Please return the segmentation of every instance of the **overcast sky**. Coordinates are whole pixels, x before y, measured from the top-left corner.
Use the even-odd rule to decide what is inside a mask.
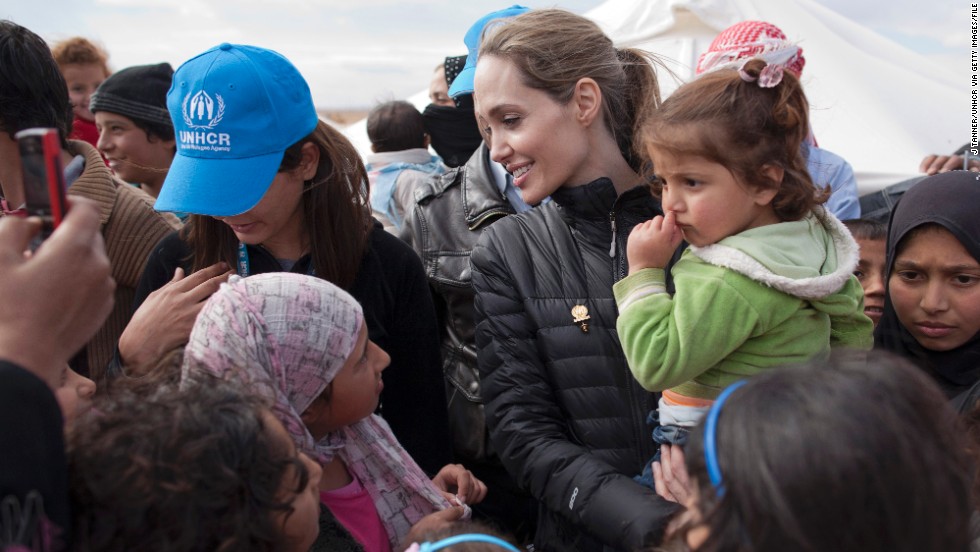
[[[461,38],[471,23],[486,13],[506,6],[505,2],[484,0],[103,0],[0,0],[0,17],[11,19],[37,32],[49,42],[77,35],[95,39],[108,49],[112,68],[167,61],[176,68],[181,62],[221,42],[249,43],[278,50],[295,63],[310,83],[317,106],[324,108],[369,107],[378,101],[406,97],[426,87],[433,67],[448,55],[466,54]],[[921,0],[894,0],[886,3],[868,0],[817,0],[824,5],[893,40],[966,74],[969,57],[969,3],[952,0],[931,0],[927,9]],[[601,0],[524,1],[529,7],[562,7],[581,14],[600,4]]]

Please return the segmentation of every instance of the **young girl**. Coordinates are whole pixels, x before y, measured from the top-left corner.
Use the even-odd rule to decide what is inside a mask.
[[[611,285],[627,271],[626,238],[632,226],[661,212],[638,173],[641,163],[632,146],[638,115],[660,93],[650,60],[637,50],[618,50],[593,21],[561,10],[536,10],[486,25],[474,76],[476,110],[492,159],[504,165],[527,204],[537,205],[548,196],[553,200],[526,212],[500,219],[484,231],[471,256],[480,385],[491,441],[507,471],[540,502],[535,545],[541,551],[634,550],[658,542],[674,508],[629,479],[637,466],[654,452],[651,444],[640,439],[653,400],[632,380],[614,328],[617,313]]]
[[[857,245],[844,226],[819,205],[827,194],[816,194],[799,147],[808,130],[807,101],[794,75],[754,58],[738,69],[716,70],[680,88],[651,116],[645,130],[646,145],[657,176],[654,187],[666,214],[637,226],[628,239],[629,275],[614,287],[620,311],[617,327],[632,373],[647,391],[663,391],[654,438],[659,444],[683,443],[687,429],[696,423],[724,387],[735,381],[780,366],[827,354],[832,345],[871,348],[872,322],[863,314],[861,285],[852,274],[858,259]],[[682,239],[691,244],[671,271],[676,292],[667,294],[664,269]]]
[[[844,220],[844,225],[848,228],[859,246],[859,262],[854,274],[858,279],[864,291],[864,312],[873,322],[877,326],[882,316],[885,297],[885,285],[886,259],[885,250],[887,231],[886,225],[866,219]]]
[[[182,380],[191,381],[203,373],[242,383],[274,404],[273,413],[284,424],[298,449],[314,458],[324,468],[318,494],[324,507],[323,534],[314,550],[337,550],[359,547],[368,552],[393,550],[421,518],[448,508],[435,516],[458,517],[462,509],[450,509],[450,502],[404,450],[381,418],[373,414],[384,386],[380,375],[390,362],[387,354],[368,338],[365,318],[358,303],[349,295],[328,282],[310,276],[285,273],[273,273],[242,279],[235,277],[210,298],[198,317],[185,352]],[[456,477],[442,471],[434,482],[459,492],[465,502],[479,502],[486,489],[465,470]]]
[[[307,552],[317,536],[319,466],[294,446],[286,431],[261,401],[235,386],[212,379],[178,390],[162,386],[150,394],[116,393],[99,402],[98,414],[81,418],[68,434],[69,478],[74,507],[74,549],[79,551],[170,550],[199,551],[274,551]]]
[[[693,430],[686,451],[686,466],[689,477],[686,520],[677,532],[671,550],[781,552],[791,550],[822,552],[967,551],[971,504],[969,490],[973,466],[966,456],[964,440],[957,434],[956,413],[946,405],[937,387],[921,372],[896,358],[873,357],[867,364],[836,355],[829,361],[775,371],[733,385],[715,402],[703,423]]]
[[[980,188],[975,172],[952,171],[926,178],[908,190],[893,212],[889,229],[887,249],[887,295],[883,317],[876,331],[876,346],[910,358],[930,374],[951,399],[957,399],[980,379],[980,224],[976,207],[980,202]],[[963,404],[964,410],[972,408],[973,404]]]
[[[192,213],[184,229],[165,238],[148,260],[134,301],[137,306],[148,300],[147,308],[139,310],[118,343],[121,361],[131,366],[149,362],[187,341],[196,313],[230,266],[241,276],[283,271],[315,275],[346,289],[362,303],[371,337],[392,356],[392,367],[385,372],[381,409],[401,442],[429,473],[435,473],[450,460],[448,420],[439,351],[438,324],[424,271],[417,254],[371,219],[365,168],[356,150],[344,136],[319,119],[307,84],[295,67],[277,52],[253,46],[223,44],[186,61],[176,72],[167,100],[177,136],[177,152],[155,206],[158,210]],[[202,272],[192,286],[181,280],[183,273]]]

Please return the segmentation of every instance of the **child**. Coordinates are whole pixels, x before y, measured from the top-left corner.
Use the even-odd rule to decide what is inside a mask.
[[[657,176],[654,186],[666,214],[637,226],[628,238],[629,275],[613,287],[620,312],[617,329],[633,375],[647,391],[663,392],[658,408],[660,425],[653,433],[658,444],[684,444],[686,429],[695,425],[723,388],[735,381],[786,364],[798,363],[829,352],[831,345],[871,348],[872,322],[863,314],[861,286],[852,273],[858,261],[857,245],[844,226],[820,206],[827,193],[816,194],[799,147],[807,133],[807,102],[795,75],[755,58],[739,68],[714,71],[678,89],[646,122],[644,139]],[[672,269],[675,295],[666,292],[664,268],[683,238],[691,245]]]
[[[835,355],[830,360],[771,372],[730,387],[714,404],[704,423],[692,432],[685,457],[690,481],[686,519],[673,540],[685,550],[751,550],[757,552],[807,551],[822,552],[967,551],[970,513],[969,485],[973,467],[966,454],[955,412],[946,405],[937,387],[920,371],[894,357],[874,357],[866,364]]]
[[[175,133],[166,102],[174,71],[169,63],[127,67],[117,72],[104,81],[91,98],[91,110],[100,133],[97,146],[116,175],[124,181],[137,185],[145,192],[154,198],[158,196],[176,152]]]
[[[107,65],[108,53],[83,37],[72,37],[56,44],[52,49],[52,54],[64,77],[68,87],[69,96],[74,116],[70,138],[84,141],[96,147],[99,137],[99,133],[96,127],[93,113],[89,109],[90,97],[100,85],[111,73]]]
[[[307,552],[317,536],[319,466],[294,446],[285,429],[261,401],[233,385],[213,379],[179,390],[163,387],[148,395],[129,393],[113,394],[98,405],[98,414],[81,418],[68,435],[69,479],[74,505],[74,550],[122,551],[127,550],[163,551],[168,550],[199,551],[232,550]]]
[[[519,548],[503,535],[482,524],[470,521],[471,522],[459,522],[452,525],[433,530],[426,531],[414,539],[410,546],[404,549],[405,552],[519,552]]]
[[[858,244],[860,257],[857,268],[854,273],[864,289],[864,312],[873,322],[876,328],[881,318],[884,306],[885,290],[886,256],[885,257],[886,225],[866,219],[842,221],[848,228]]]
[[[321,516],[321,535],[313,550],[337,550],[359,545],[369,552],[393,550],[414,524],[430,514],[451,521],[463,514],[463,508],[453,507],[436,484],[448,477],[447,467],[431,482],[398,442],[385,422],[374,414],[382,388],[381,372],[389,365],[390,357],[367,337],[366,320],[359,304],[347,293],[320,278],[292,273],[268,273],[241,279],[234,277],[209,299],[198,316],[185,351],[182,380],[194,380],[202,374],[214,374],[225,380],[240,381],[273,403],[273,413],[285,425],[298,449],[316,459],[325,470],[318,494],[324,507]],[[487,489],[463,469],[450,484],[465,502],[479,502]]]
[[[401,233],[406,211],[410,211],[414,201],[414,191],[432,175],[441,174],[446,170],[440,159],[428,153],[429,137],[425,130],[422,114],[410,103],[403,101],[392,101],[377,106],[369,113],[366,124],[373,154],[367,156],[366,167],[370,181],[370,200],[374,214],[384,225],[386,230],[396,235]]]

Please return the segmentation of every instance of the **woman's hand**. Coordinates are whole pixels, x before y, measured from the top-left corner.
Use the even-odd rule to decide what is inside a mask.
[[[32,256],[25,253],[31,241],[41,230],[40,220],[9,216],[0,217],[0,288],[5,293],[0,311],[0,358],[13,362],[32,372],[54,388],[58,387],[65,363],[86,344],[101,326],[113,308],[115,284],[100,229],[99,212],[90,201],[72,198],[72,207],[61,224]]]
[[[629,274],[633,274],[638,271],[645,268],[665,268],[683,239],[682,233],[675,223],[675,216],[672,211],[668,211],[665,216],[657,216],[634,227],[628,238],[626,250],[629,264]]]
[[[460,464],[448,464],[442,468],[432,480],[434,484],[452,504],[457,504],[457,497],[467,505],[479,503],[485,498],[487,491],[486,485]]]
[[[670,501],[686,505],[691,494],[689,478],[686,469],[684,452],[680,446],[668,445],[661,445],[661,460],[653,463],[653,469],[655,489],[660,496]]]
[[[182,268],[177,268],[171,281],[150,294],[134,314],[120,338],[118,346],[123,365],[128,368],[137,367],[148,367],[165,353],[186,343],[197,315],[206,301],[232,273],[227,264],[222,262],[198,271],[185,278]]]

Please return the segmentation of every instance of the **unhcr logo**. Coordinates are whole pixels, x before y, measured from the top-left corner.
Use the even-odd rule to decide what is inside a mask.
[[[194,93],[189,91],[182,104],[182,111],[184,123],[189,130],[180,130],[179,135],[180,143],[184,148],[205,151],[220,151],[227,152],[231,150],[229,134],[210,131],[220,123],[223,118],[225,110],[225,104],[221,95],[215,94],[214,100],[204,89]]]
[[[203,89],[195,93],[188,93],[182,105],[182,110],[185,124],[192,129],[212,129],[223,119],[225,108],[225,104],[221,95],[215,94],[217,101],[217,110],[215,113],[215,101]]]

